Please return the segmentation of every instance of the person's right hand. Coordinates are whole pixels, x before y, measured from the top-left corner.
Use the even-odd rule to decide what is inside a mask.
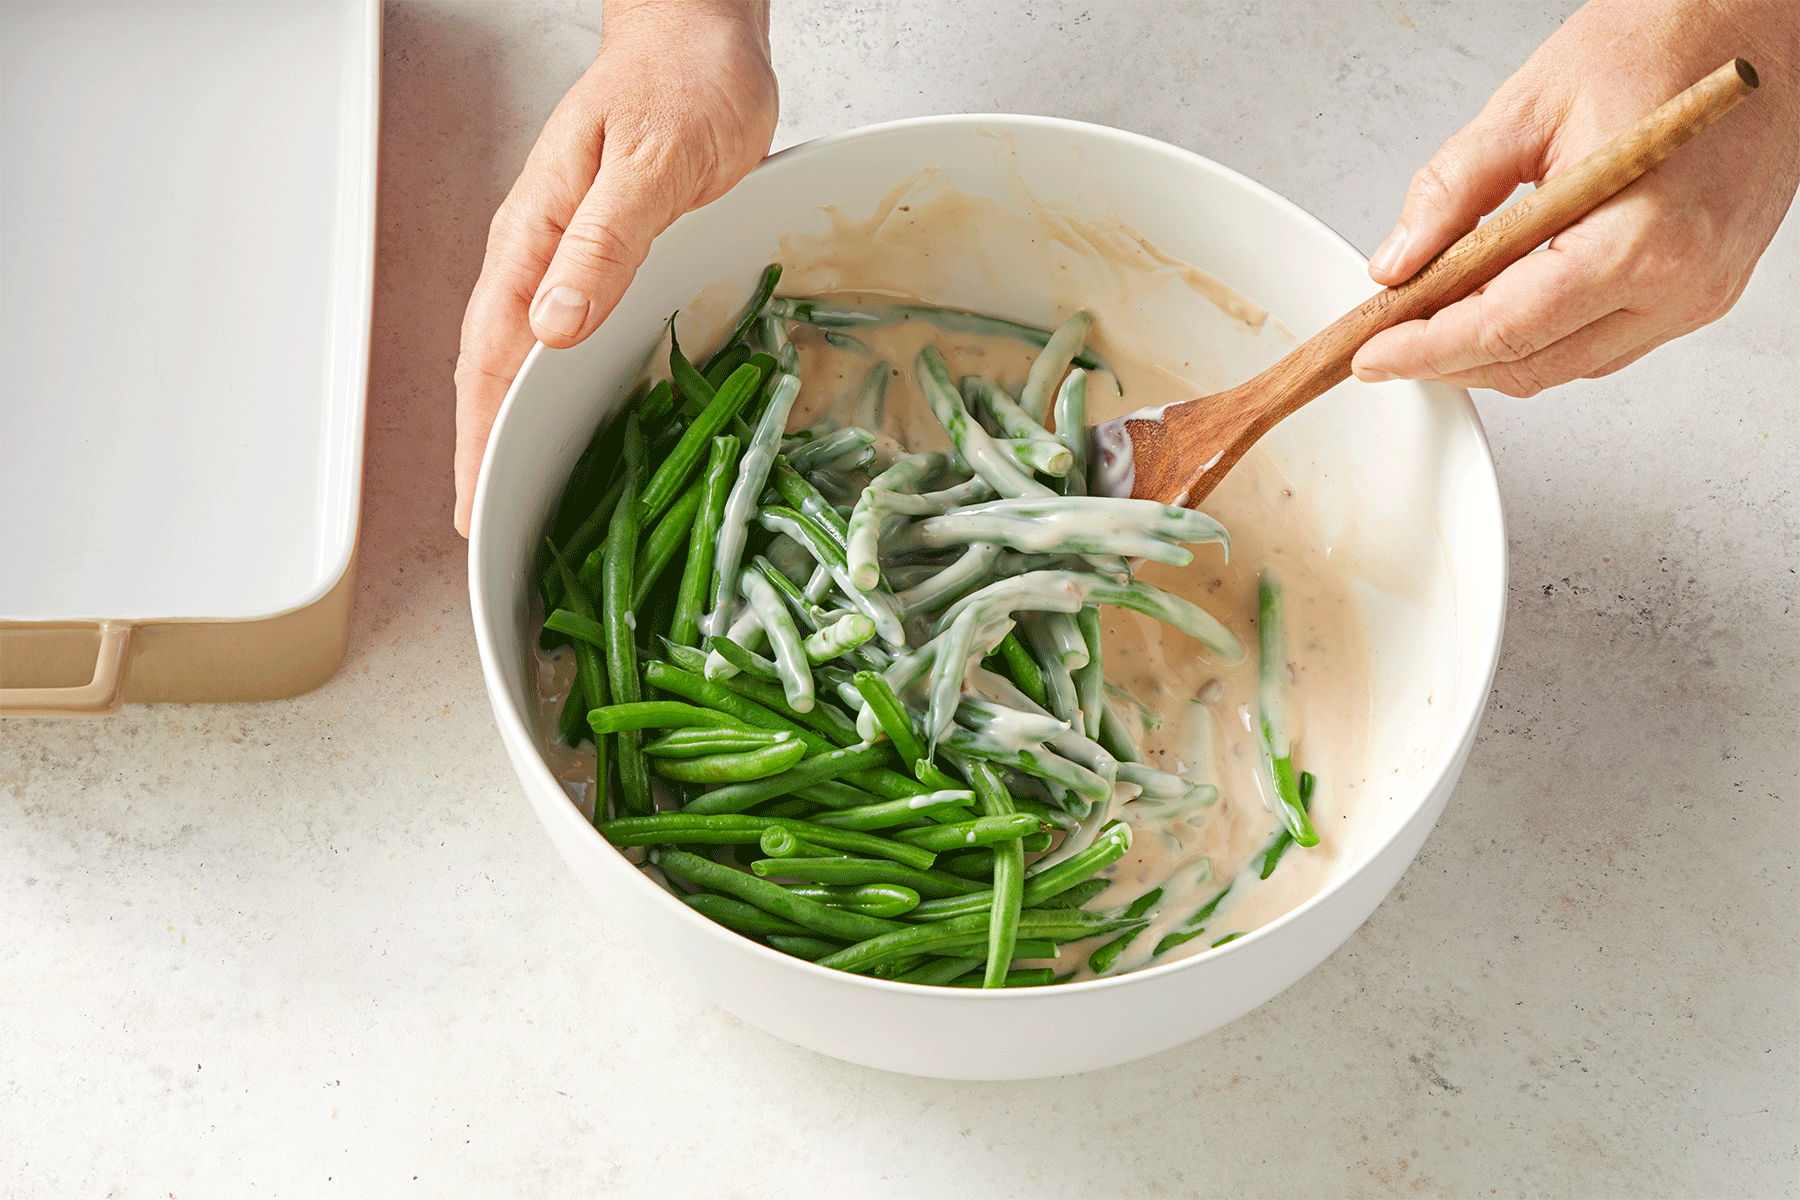
[[[762,159],[771,142],[777,117],[777,85],[769,57],[767,0],[608,0],[603,11],[603,43],[597,58],[550,116],[520,176],[492,220],[483,267],[465,313],[456,370],[455,527],[467,537],[475,486],[491,424],[534,340],[562,349],[587,338],[614,308],[645,258],[653,238],[684,213],[720,197]]]

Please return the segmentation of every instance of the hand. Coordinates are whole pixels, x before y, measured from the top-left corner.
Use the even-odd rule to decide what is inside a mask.
[[[1375,336],[1357,352],[1352,368],[1359,379],[1426,378],[1524,397],[1575,378],[1610,375],[1668,341],[1716,320],[1733,306],[1788,208],[1800,178],[1800,10],[1788,0],[1594,0],[1576,13],[1499,89],[1476,119],[1445,143],[1410,184],[1399,225],[1370,260],[1370,275],[1385,286],[1401,283],[1502,203],[1518,184],[1551,178],[1735,55],[1751,62],[1763,86],[1658,167],[1469,297],[1424,320],[1407,322]]]
[[[721,196],[761,160],[770,145],[777,117],[777,84],[769,58],[767,0],[608,0],[603,9],[603,43],[595,61],[552,112],[519,177],[491,223],[484,264],[465,313],[456,370],[455,527],[467,537],[476,481],[489,431],[508,388],[536,339],[558,349],[575,345],[591,334],[614,308],[649,251],[651,240],[678,217]]]

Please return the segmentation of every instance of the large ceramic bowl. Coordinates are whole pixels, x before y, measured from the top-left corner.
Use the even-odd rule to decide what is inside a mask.
[[[892,122],[812,142],[773,156],[722,200],[684,217],[660,238],[625,299],[597,334],[571,351],[534,350],[494,425],[475,502],[469,562],[473,612],[486,685],[506,750],[546,831],[601,908],[663,967],[733,1014],[791,1041],[857,1063],[910,1074],[992,1080],[1052,1076],[1127,1062],[1197,1038],[1272,998],[1330,955],[1373,911],[1408,867],[1448,799],[1476,732],[1500,647],[1506,577],[1503,519],[1487,443],[1466,392],[1436,386],[1347,384],[1289,419],[1263,442],[1282,470],[1305,486],[1327,538],[1356,549],[1371,646],[1369,786],[1336,838],[1337,854],[1324,890],[1280,919],[1224,947],[1184,960],[1108,979],[1047,988],[990,991],[916,987],[830,971],[760,946],[698,916],[632,867],[593,830],[544,763],[534,726],[529,584],[533,557],[569,469],[595,429],[616,411],[672,312],[723,279],[737,304],[787,232],[818,227],[822,205],[866,216],[899,181],[937,167],[959,188],[1010,203],[1026,192],[1120,219],[1164,252],[1202,268],[1265,307],[1301,337],[1319,329],[1371,292],[1362,256],[1323,224],[1268,190],[1201,157],[1137,135],[1080,123],[1021,116],[962,116]]]

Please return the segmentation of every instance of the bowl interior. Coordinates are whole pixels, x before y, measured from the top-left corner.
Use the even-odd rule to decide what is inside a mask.
[[[535,743],[528,607],[533,552],[574,460],[596,428],[616,411],[662,335],[669,313],[683,308],[683,341],[698,348],[719,331],[788,235],[809,235],[830,227],[824,204],[861,218],[920,171],[940,171],[955,187],[1010,205],[1059,204],[1125,224],[1169,256],[1196,265],[1258,304],[1301,337],[1320,329],[1373,291],[1359,254],[1318,221],[1266,189],[1198,156],[1121,131],[1041,118],[971,116],[899,122],[809,144],[773,157],[721,201],[684,217],[661,238],[625,298],[598,334],[569,351],[534,350],[493,430],[475,508],[471,579],[478,639],[495,712],[510,748]],[[1454,777],[1482,709],[1497,653],[1505,588],[1505,539],[1491,457],[1467,393],[1439,386],[1397,383],[1371,387],[1351,381],[1281,424],[1262,443],[1283,471],[1311,494],[1314,519],[1347,566],[1365,606],[1371,644],[1369,783],[1346,829],[1325,892],[1298,911],[1317,904],[1367,863]],[[1066,301],[1054,288],[962,260],[947,264],[936,301],[1052,325]],[[609,859],[634,886],[655,890],[589,830],[563,850]],[[520,770],[535,801],[561,794],[544,763],[525,759]],[[1184,969],[1182,961],[1143,974]]]

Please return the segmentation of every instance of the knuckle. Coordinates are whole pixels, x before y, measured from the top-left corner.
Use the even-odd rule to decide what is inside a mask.
[[[606,274],[634,270],[638,263],[636,247],[613,226],[602,220],[579,216],[564,232],[557,253],[578,271],[591,274]]]

